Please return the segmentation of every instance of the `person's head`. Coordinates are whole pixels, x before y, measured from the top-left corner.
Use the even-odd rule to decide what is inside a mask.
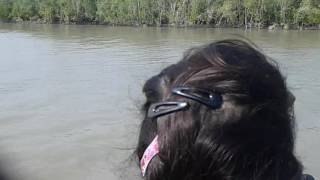
[[[152,155],[150,163],[147,163],[147,168],[144,178],[148,180],[276,180],[293,179],[300,176],[302,167],[294,155],[294,127],[293,104],[294,98],[287,88],[285,80],[281,74],[276,63],[262,53],[254,46],[241,40],[222,40],[187,51],[182,60],[177,63],[166,68],[148,80],[143,87],[143,91],[146,97],[146,101],[142,109],[145,117],[142,121],[136,155],[141,160],[147,148],[157,135],[158,151]],[[211,101],[216,104],[205,103]]]

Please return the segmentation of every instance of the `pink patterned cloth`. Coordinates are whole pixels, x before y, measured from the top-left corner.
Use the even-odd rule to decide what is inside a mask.
[[[141,170],[143,176],[146,176],[145,175],[148,165],[153,158],[155,156],[159,153],[158,138],[158,134],[153,140],[149,146],[147,148],[144,153],[140,162],[140,166]]]

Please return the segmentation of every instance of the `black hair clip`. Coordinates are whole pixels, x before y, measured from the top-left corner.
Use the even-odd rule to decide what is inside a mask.
[[[177,87],[172,90],[173,93],[180,96],[188,98],[203,104],[213,109],[217,109],[221,107],[223,100],[221,94],[219,93],[214,92],[202,89],[197,88],[185,87]]]
[[[177,102],[172,101],[168,102],[165,102],[155,103],[151,105],[148,111],[148,116],[149,118],[153,118],[161,116],[172,113],[173,112],[179,111],[188,107],[188,103],[186,102]]]
[[[172,93],[180,96],[188,98],[203,104],[211,108],[212,109],[217,109],[221,107],[223,100],[221,95],[222,94],[198,88],[182,87],[177,87],[172,90]],[[170,102],[165,102],[155,103],[150,106],[148,112],[147,116],[150,118],[154,118],[171,113],[182,110],[188,107],[189,104],[187,102],[183,102],[169,101]]]

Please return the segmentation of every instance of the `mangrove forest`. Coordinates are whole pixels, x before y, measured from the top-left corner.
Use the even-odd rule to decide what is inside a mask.
[[[232,27],[268,27],[276,25],[279,26],[311,27],[309,26],[320,28],[320,0],[0,0],[0,20],[4,22],[26,22],[80,24],[100,24],[123,25],[150,25],[154,26],[171,25],[183,26],[194,25],[209,25],[223,27],[227,26]]]

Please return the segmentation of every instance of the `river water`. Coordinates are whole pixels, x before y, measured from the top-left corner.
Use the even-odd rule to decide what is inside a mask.
[[[266,54],[278,60],[292,90],[296,97],[295,107],[297,120],[297,140],[296,153],[305,166],[305,171],[320,178],[320,115],[320,104],[319,100],[320,90],[320,31],[280,31],[225,29],[146,28],[91,26],[53,25],[28,25],[0,24],[0,151],[3,167],[13,175],[24,179],[47,180],[63,179],[72,180],[90,179],[95,180],[103,179],[114,180],[126,178],[139,180],[139,173],[130,157],[135,145],[140,120],[139,109],[144,100],[141,91],[144,81],[168,65],[179,60],[186,49],[215,40],[228,37],[246,37],[261,47]]]

